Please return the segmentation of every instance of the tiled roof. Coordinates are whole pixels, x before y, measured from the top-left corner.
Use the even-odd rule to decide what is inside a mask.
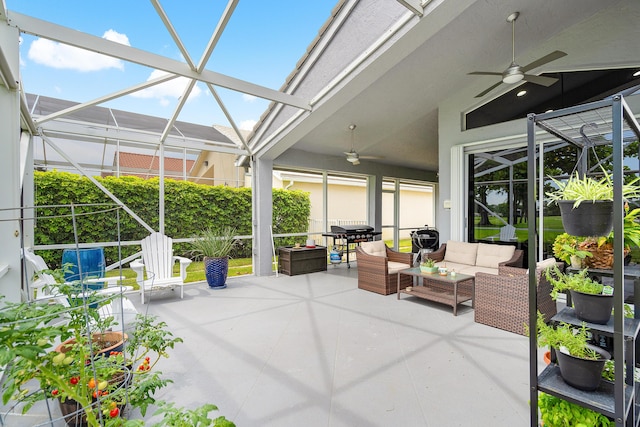
[[[143,177],[150,175],[157,175],[159,171],[159,157],[149,155],[125,152],[119,152],[119,161],[121,173]],[[165,173],[173,172],[173,175],[182,174],[183,168],[183,159],[177,158],[165,157],[164,168],[165,166]],[[195,163],[195,160],[186,160],[186,172],[188,176]],[[114,169],[116,165],[116,159],[114,156]],[[138,172],[132,174],[128,172]]]

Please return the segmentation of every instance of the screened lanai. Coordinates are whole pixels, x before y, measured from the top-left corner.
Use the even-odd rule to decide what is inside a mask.
[[[551,2],[501,1],[488,4],[481,1],[358,1],[320,2],[322,8],[307,14],[304,6],[256,4],[233,0],[223,4],[198,3],[185,10],[160,0],[138,5],[127,14],[118,13],[118,5],[101,6],[99,10],[84,7],[53,14],[46,2],[31,10],[25,3],[5,0],[1,3],[0,64],[2,87],[2,166],[4,189],[3,207],[14,208],[30,204],[28,172],[36,160],[30,147],[46,145],[49,154],[61,134],[77,142],[82,134],[106,144],[151,144],[151,152],[173,153],[188,160],[204,147],[235,155],[235,163],[250,174],[254,191],[252,236],[255,275],[272,275],[270,223],[273,169],[355,174],[367,181],[366,221],[377,229],[382,229],[383,181],[388,178],[436,184],[435,224],[444,239],[467,239],[470,198],[465,164],[473,152],[524,144],[525,119],[508,116],[478,127],[465,124],[467,114],[491,103],[496,111],[516,102],[515,94],[526,89],[529,94],[518,99],[538,99],[525,110],[546,111],[543,99],[555,100],[558,108],[576,100],[569,95],[586,87],[600,87],[592,99],[632,86],[638,64],[637,32],[638,4],[632,0]],[[547,87],[528,82],[500,83],[500,77],[475,72],[499,73],[511,63],[513,53],[518,63],[527,65],[527,74],[549,77],[554,83]],[[12,283],[19,266],[19,241],[11,239],[0,254],[10,268],[2,279]],[[117,111],[158,118],[155,130],[131,129],[118,119]],[[590,70],[628,70],[624,79],[583,76],[569,85],[568,73]],[[230,130],[223,142],[217,133],[190,135],[186,123],[208,127],[221,125]],[[254,99],[258,109],[247,136],[241,127],[250,104],[237,104],[238,99]],[[93,107],[111,111],[99,129],[87,120]],[[59,105],[48,110],[30,110],[40,100],[50,99]],[[359,165],[348,162],[344,153],[353,148],[363,157]],[[306,25],[314,28],[304,41],[290,35]],[[299,49],[294,61],[286,62],[277,51]],[[36,48],[48,49],[55,61],[42,63]],[[10,237],[20,228],[9,220],[0,225]],[[74,63],[106,64],[103,69],[79,69]],[[136,36],[136,21],[149,23],[144,36]],[[514,28],[505,19],[514,11],[521,12]],[[180,81],[179,90],[158,90],[172,81]],[[241,33],[238,22],[251,22],[252,32]],[[162,104],[164,113],[153,115],[149,104]],[[541,60],[557,50],[567,54],[552,60]],[[265,8],[284,20],[260,19],[268,13]],[[72,86],[84,89],[72,96],[65,96]],[[230,64],[237,61],[242,66],[232,74]],[[187,36],[191,28],[198,28],[198,37]],[[277,40],[265,36],[279,31],[283,32]],[[348,128],[357,124],[355,136]],[[243,43],[234,52],[233,42]]]

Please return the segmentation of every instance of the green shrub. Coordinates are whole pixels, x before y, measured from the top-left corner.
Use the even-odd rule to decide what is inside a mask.
[[[71,244],[75,242],[73,224],[69,205],[74,204],[79,241],[83,243],[117,241],[119,228],[121,241],[141,240],[150,232],[123,210],[113,209],[113,201],[87,178],[76,174],[55,171],[47,172],[35,171],[34,175],[35,197],[36,213],[34,240],[36,245],[59,244]],[[165,233],[173,238],[189,238],[208,228],[234,227],[240,235],[252,235],[252,194],[250,188],[238,188],[202,185],[186,181],[165,180]],[[119,178],[113,177],[95,178],[155,230],[159,228],[159,178],[146,179],[128,176]],[[310,200],[307,192],[273,189],[273,234],[307,232],[310,212]],[[105,247],[107,265],[140,251],[138,246]],[[62,250],[39,251],[51,268],[59,268],[62,256]],[[231,257],[246,257],[251,255],[252,246],[250,240],[244,240],[233,252]],[[175,255],[189,256],[192,246],[188,243],[174,243]]]

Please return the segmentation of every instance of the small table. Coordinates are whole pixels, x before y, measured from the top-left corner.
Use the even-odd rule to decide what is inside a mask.
[[[397,298],[399,301],[401,293],[411,295],[428,300],[453,306],[453,315],[457,316],[457,305],[466,301],[471,300],[473,308],[474,288],[474,276],[457,273],[455,276],[448,275],[442,276],[437,273],[423,273],[418,266],[413,268],[405,269],[398,272],[397,284],[398,290]],[[422,279],[422,286],[415,286],[409,291],[405,289],[400,290],[400,274],[408,275]]]

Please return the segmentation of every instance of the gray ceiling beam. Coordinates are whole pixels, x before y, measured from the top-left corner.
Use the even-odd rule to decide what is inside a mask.
[[[11,25],[15,25],[22,32],[113,57],[152,68],[164,71],[236,91],[253,95],[265,99],[306,110],[312,109],[308,100],[212,71],[204,70],[200,73],[191,69],[184,63],[145,51],[74,30],[52,23],[14,12],[10,12],[9,21]]]

